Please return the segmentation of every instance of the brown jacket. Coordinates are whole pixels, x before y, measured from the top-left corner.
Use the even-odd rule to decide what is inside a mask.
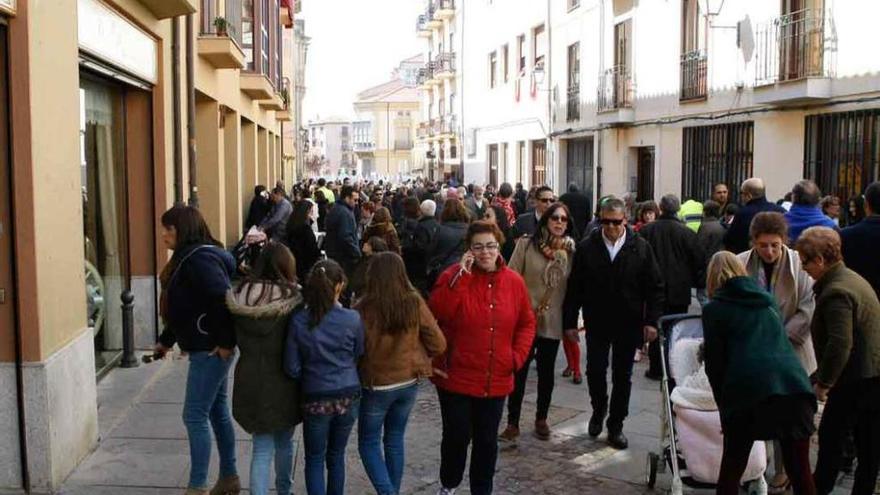
[[[359,364],[360,377],[364,387],[385,386],[431,376],[433,371],[432,358],[446,351],[446,340],[429,308],[424,301],[420,299],[420,323],[418,328],[409,329],[401,334],[393,335],[384,332],[370,323],[368,318],[364,317],[365,328],[365,352]],[[361,306],[360,311],[363,317],[365,311]]]

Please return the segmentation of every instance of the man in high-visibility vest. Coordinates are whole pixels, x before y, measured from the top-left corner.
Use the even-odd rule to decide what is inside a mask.
[[[701,203],[694,200],[694,199],[690,199],[682,204],[679,213],[679,218],[691,229],[696,233],[699,229],[702,219],[703,207]]]

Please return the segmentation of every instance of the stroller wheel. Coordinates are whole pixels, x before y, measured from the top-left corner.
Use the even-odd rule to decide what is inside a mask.
[[[651,452],[647,453],[646,466],[646,484],[649,488],[653,489],[656,483],[657,476],[660,458],[658,454]]]

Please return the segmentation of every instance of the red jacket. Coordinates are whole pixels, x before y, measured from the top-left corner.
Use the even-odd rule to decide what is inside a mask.
[[[499,270],[489,273],[474,268],[471,274],[464,273],[454,281],[460,269],[456,263],[441,274],[431,294],[429,304],[447,340],[447,351],[435,359],[435,366],[449,374],[448,380],[435,375],[432,379],[437,386],[447,391],[475,397],[505,397],[514,390],[514,373],[523,365],[530,351],[536,331],[536,322],[528,292],[522,277],[506,266],[499,257]]]

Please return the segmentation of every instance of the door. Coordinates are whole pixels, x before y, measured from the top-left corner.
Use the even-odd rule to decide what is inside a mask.
[[[489,175],[489,184],[496,186],[498,185],[498,167],[499,163],[498,156],[498,144],[489,145],[488,153]]]
[[[637,148],[638,152],[637,161],[637,178],[636,176],[637,186],[636,190],[638,202],[654,200],[654,147],[651,146]]]
[[[7,27],[0,23],[0,362],[8,362],[14,359],[15,342],[14,337],[15,320],[14,275],[14,256],[13,243],[11,169],[9,142],[7,67]]]
[[[568,141],[566,167],[566,175],[568,184],[575,184],[583,194],[592,199],[593,167],[593,143],[592,139],[576,139]]]
[[[532,186],[546,185],[546,142],[543,140],[536,140],[532,142]]]

